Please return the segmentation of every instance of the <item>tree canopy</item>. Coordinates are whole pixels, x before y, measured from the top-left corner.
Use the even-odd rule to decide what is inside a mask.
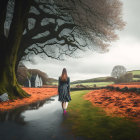
[[[125,67],[121,65],[116,65],[118,66],[114,66],[111,74],[112,77],[117,78],[117,79],[126,74],[126,68]]]
[[[121,30],[125,24],[122,19],[122,3],[118,0],[86,0],[88,1],[82,0],[66,0],[68,1],[60,0],[33,0],[28,16],[27,22],[25,25],[25,30],[24,30],[21,42],[21,46],[19,50],[19,61],[21,58],[28,60],[34,55],[40,54],[42,57],[45,55],[52,58],[59,59],[63,59],[64,56],[70,56],[74,57],[76,53],[80,50],[84,50],[89,49],[100,52],[108,51],[108,47],[111,41],[114,41],[117,37],[116,30]],[[11,13],[11,16],[7,17],[6,22],[10,24],[12,19],[12,14],[14,10],[14,0],[9,0],[9,7],[7,12]],[[6,28],[5,33],[9,32]]]
[[[72,57],[76,57],[79,51],[84,51],[88,49],[99,52],[104,52],[108,50],[108,47],[117,37],[116,31],[121,30],[125,24],[122,19],[122,4],[120,0],[54,0],[4,0],[0,2],[0,68],[0,94],[4,93],[8,93],[12,99],[16,96],[25,97],[28,95],[21,88],[18,83],[16,78],[15,71],[17,70],[18,64],[20,60],[31,60],[33,55],[47,56],[56,59],[60,60],[65,58],[65,56]]]

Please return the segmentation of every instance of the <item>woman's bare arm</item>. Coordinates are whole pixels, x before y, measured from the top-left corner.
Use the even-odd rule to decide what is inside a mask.
[[[68,78],[68,92],[70,95],[70,78]]]
[[[58,95],[60,92],[60,77],[58,80]]]

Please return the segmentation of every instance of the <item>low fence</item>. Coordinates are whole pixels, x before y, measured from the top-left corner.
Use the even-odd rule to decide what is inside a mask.
[[[126,92],[134,92],[140,94],[140,88],[130,88],[126,87],[122,88],[110,86],[107,86],[105,87],[91,88],[71,88],[70,91],[74,91],[85,90],[94,90],[107,89],[113,91]]]
[[[119,83],[119,85],[140,85],[140,82],[130,82],[128,83]]]
[[[134,92],[140,94],[140,88],[130,88],[126,87],[122,88],[118,87],[108,86],[106,87],[104,87],[104,89],[108,89],[113,91],[126,92]]]
[[[85,90],[93,90],[104,89],[106,87],[101,87],[97,88],[70,88],[70,91],[74,91]]]

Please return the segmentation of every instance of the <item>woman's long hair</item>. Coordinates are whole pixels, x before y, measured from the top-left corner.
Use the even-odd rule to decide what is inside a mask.
[[[68,75],[67,77],[67,72],[66,68],[63,68],[63,70],[61,76],[61,81],[67,81]]]

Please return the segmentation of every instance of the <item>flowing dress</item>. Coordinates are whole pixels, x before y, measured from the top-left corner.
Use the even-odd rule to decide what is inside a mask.
[[[58,85],[58,94],[59,96],[58,101],[65,102],[70,102],[68,101],[72,100],[70,94],[70,79],[68,76],[67,81],[63,82],[65,81],[61,81],[61,79],[59,76]]]

